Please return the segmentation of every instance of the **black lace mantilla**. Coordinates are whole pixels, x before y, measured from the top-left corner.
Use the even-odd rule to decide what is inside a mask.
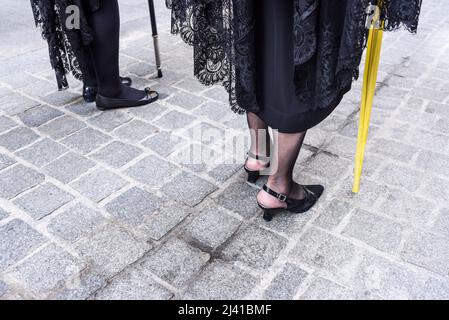
[[[87,46],[92,40],[91,30],[88,25],[83,11],[86,7],[90,10],[94,10],[98,9],[100,0],[30,0],[36,26],[40,27],[43,37],[48,43],[51,66],[55,71],[57,83],[60,90],[66,89],[69,86],[66,75],[72,73],[75,78],[81,80],[86,60],[84,46]],[[67,29],[65,22],[71,13],[66,11],[67,7],[71,5],[76,5],[80,10],[80,29]]]
[[[385,21],[385,30],[390,31],[403,27],[412,32],[416,33],[422,0],[294,0],[294,53],[296,69],[295,82],[298,98],[310,109],[327,108],[338,95],[349,90],[352,80],[358,78],[360,61],[365,47],[368,32],[366,25],[369,5],[382,2],[381,18]],[[255,65],[254,53],[256,49],[254,41],[254,29],[255,25],[254,8],[257,4],[257,0],[166,0],[166,5],[172,12],[172,33],[179,34],[184,41],[194,47],[194,74],[205,85],[222,84],[229,93],[231,107],[235,112],[258,111],[255,90]],[[314,76],[304,78],[309,73]]]

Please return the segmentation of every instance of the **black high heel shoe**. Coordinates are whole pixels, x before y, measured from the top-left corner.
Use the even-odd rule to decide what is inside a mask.
[[[89,86],[83,85],[83,97],[85,101],[85,102],[90,103],[95,102],[98,92],[98,87],[94,86]],[[121,82],[123,85],[130,86],[132,85],[132,79],[128,77],[120,77]]]
[[[123,108],[128,108],[141,106],[149,104],[154,102],[158,100],[159,96],[157,92],[152,90],[149,88],[145,88],[146,95],[142,98],[138,100],[134,99],[130,99],[110,98],[97,94],[96,103],[98,109],[103,111],[108,110]]]
[[[247,181],[250,183],[255,184],[260,177],[260,171],[254,171],[247,168],[245,163],[245,165],[244,168],[248,175]],[[248,152],[247,156],[248,154],[247,162],[250,157],[251,159],[261,161],[266,163],[266,167],[268,167],[270,163],[270,158],[268,157],[257,155],[253,154],[252,152]]]
[[[297,214],[303,213],[309,211],[317,202],[321,196],[324,191],[324,187],[320,185],[316,185],[302,186],[305,193],[305,198],[300,200],[296,199],[289,198],[287,195],[275,192],[266,185],[265,184],[262,188],[265,192],[272,196],[276,198],[280,201],[287,204],[287,208],[266,208],[258,203],[259,207],[264,210],[263,218],[267,221],[271,221],[276,211],[281,210],[285,210],[292,213]]]

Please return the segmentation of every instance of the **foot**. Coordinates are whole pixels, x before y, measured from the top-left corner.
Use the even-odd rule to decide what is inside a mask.
[[[113,97],[107,97],[100,94],[97,95],[96,102],[97,108],[100,110],[109,110],[121,108],[139,107],[140,106],[147,105],[153,102],[158,100],[159,96],[157,92],[147,88],[144,90],[140,90],[129,87],[122,85],[121,93]]]
[[[84,100],[88,103],[95,102],[97,94],[98,94],[98,87],[96,83],[93,82],[88,84],[85,83],[83,86],[83,96]],[[122,85],[130,87],[132,83],[132,79],[128,77],[120,77],[120,78]]]
[[[285,194],[287,196],[292,199],[299,200],[303,200],[306,196],[305,192],[303,187],[295,182],[294,181],[288,184],[278,185],[272,182],[268,181],[267,186],[274,191],[281,194]],[[287,209],[287,203],[283,202],[276,198],[270,195],[263,190],[261,190],[257,196],[257,200],[260,206],[269,209],[282,208]]]
[[[267,168],[267,163],[263,161],[250,158],[248,158],[245,163],[245,168],[249,170],[250,171],[261,171]]]
[[[249,153],[248,151],[248,157],[245,163],[245,168],[250,171],[261,171],[267,168],[269,165],[270,160],[269,157],[258,155],[250,151]]]
[[[137,89],[122,84],[121,87],[120,93],[110,98],[119,99],[135,100],[139,100],[143,99],[146,95],[146,91]]]

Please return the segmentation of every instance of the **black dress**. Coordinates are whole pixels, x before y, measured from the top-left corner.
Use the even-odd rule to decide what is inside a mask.
[[[194,73],[201,82],[207,85],[221,83],[230,94],[230,103],[233,110],[238,113],[255,112],[271,126],[285,133],[305,131],[326,118],[337,106],[345,93],[349,91],[353,80],[358,78],[360,63],[368,34],[367,23],[367,9],[372,4],[378,4],[382,0],[284,0],[280,1],[260,0],[166,0],[168,7],[172,9],[172,32],[180,34],[183,40],[194,46]],[[381,15],[387,31],[403,27],[412,32],[416,32],[422,0],[383,0]]]
[[[311,109],[306,105],[309,101],[301,101],[301,96],[305,94],[304,91],[296,93],[294,77],[316,79],[319,69],[315,68],[306,70],[300,69],[296,70],[294,60],[294,45],[291,31],[294,23],[293,0],[274,1],[270,0],[259,0],[258,5],[255,9],[256,13],[256,39],[255,43],[256,69],[256,93],[257,101],[260,111],[256,114],[272,128],[282,133],[295,133],[305,131],[315,126],[326,118],[340,102],[343,96],[350,88],[350,81],[344,90],[339,91],[331,103],[324,108]],[[312,64],[317,65],[315,58]],[[309,87],[310,92],[315,88]],[[303,74],[308,71],[307,75]]]

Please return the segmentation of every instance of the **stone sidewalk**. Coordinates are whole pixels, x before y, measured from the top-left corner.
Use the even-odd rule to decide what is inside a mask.
[[[185,163],[184,158],[196,149],[222,160],[229,156],[222,146],[244,135],[245,119],[232,113],[227,106],[227,97],[222,88],[200,86],[192,76],[192,50],[169,32],[169,12],[157,0],[165,78],[156,80],[146,0],[120,0],[122,11],[122,40],[121,62],[123,74],[130,75],[139,87],[152,85],[162,93],[162,101],[145,108],[102,113],[80,99],[80,84],[73,80],[71,90],[57,92],[53,73],[49,67],[46,44],[34,27],[28,1],[3,0],[0,16],[0,255],[0,299],[186,299],[436,299],[449,298],[449,19],[449,0],[425,1],[419,35],[412,36],[405,32],[386,34],[361,194],[351,194],[353,162],[356,142],[360,80],[331,118],[310,132],[295,172],[299,183],[323,183],[327,188],[319,205],[306,215],[278,215],[270,224],[263,221],[254,199],[257,189],[244,183],[245,176],[240,163]],[[226,132],[226,140],[197,137],[198,127],[205,132]]]

